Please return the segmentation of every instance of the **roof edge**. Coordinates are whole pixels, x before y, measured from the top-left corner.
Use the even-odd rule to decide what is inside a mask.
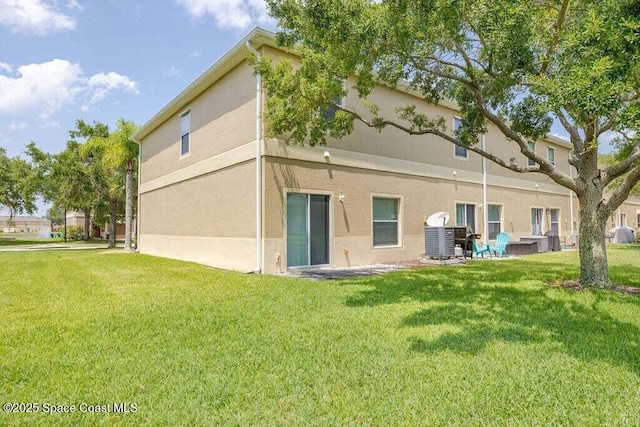
[[[266,45],[282,49],[275,44],[276,33],[259,26],[254,28],[235,44],[159,111],[133,134],[132,138],[135,142],[140,144],[142,139],[147,136],[160,125],[182,109],[187,104],[224,75],[217,75],[224,67],[230,64],[237,65],[245,58],[243,54],[247,42],[251,42],[256,49]],[[571,149],[573,145],[567,140],[557,135],[547,134],[541,139]],[[460,107],[453,100],[443,99],[437,103],[441,106],[456,111],[460,111]],[[413,96],[420,97],[419,93],[411,88],[406,84],[400,84],[396,89]]]
[[[177,95],[133,134],[132,139],[140,145],[141,141],[160,125],[167,120],[206,89],[225,74],[217,75],[222,69],[231,64],[234,66],[238,64],[245,58],[244,51],[247,42],[251,42],[257,48],[265,45],[270,45],[275,46],[275,33],[262,27],[255,27],[240,40],[229,49],[218,59]]]

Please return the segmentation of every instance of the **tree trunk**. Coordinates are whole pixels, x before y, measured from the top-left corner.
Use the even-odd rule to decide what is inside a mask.
[[[117,201],[110,201],[109,218],[111,231],[109,237],[108,248],[116,248],[116,236],[117,214]]]
[[[580,199],[579,249],[581,275],[580,280],[581,286],[590,287],[610,288],[612,285],[609,278],[609,274],[605,240],[605,235],[606,223],[608,215],[598,211],[598,204],[602,198],[594,194]]]
[[[91,212],[90,210],[84,210],[84,240],[87,241],[91,239],[91,220],[90,216]]]
[[[132,232],[133,210],[133,165],[131,161],[127,163],[126,183],[125,190],[126,194],[125,201],[125,251],[132,251]]]

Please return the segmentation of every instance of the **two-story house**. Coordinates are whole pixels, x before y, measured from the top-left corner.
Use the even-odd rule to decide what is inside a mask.
[[[320,265],[348,266],[416,259],[424,250],[424,220],[435,211],[450,212],[452,225],[467,226],[490,240],[500,231],[508,232],[515,241],[520,236],[555,231],[568,243],[570,235],[577,232],[578,203],[574,195],[542,174],[517,174],[483,159],[477,155],[433,136],[410,136],[395,129],[376,130],[357,126],[352,134],[321,147],[295,146],[264,137],[262,120],[263,96],[260,79],[247,62],[248,52],[276,59],[286,54],[276,47],[273,33],[258,27],[248,34],[137,131],[134,137],[140,143],[139,228],[139,250],[144,253],[186,260],[229,269],[279,273],[291,268]],[[409,104],[446,118],[454,129],[459,120],[456,106],[445,102],[438,105],[428,104],[408,91],[377,86],[370,97],[381,107],[381,114],[391,115],[395,107]],[[535,150],[569,172],[568,156],[571,145],[560,138],[550,137],[535,143]],[[497,129],[489,127],[485,139],[486,149],[523,163],[528,161]],[[362,105],[354,93],[341,101],[350,106]]]

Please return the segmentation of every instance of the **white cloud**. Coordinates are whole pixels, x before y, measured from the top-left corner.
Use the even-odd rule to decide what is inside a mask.
[[[12,73],[13,69],[9,64],[2,62],[0,62],[0,70],[2,70],[8,73]]]
[[[84,11],[84,7],[76,0],[71,0],[67,2],[66,7],[70,10]]]
[[[12,32],[40,35],[45,35],[53,31],[64,30],[73,30],[76,26],[76,20],[72,17],[56,9],[55,2],[46,2],[42,0],[0,0],[0,25],[10,28]]]
[[[139,94],[137,87],[137,83],[126,76],[113,72],[106,73],[100,73],[93,76],[88,80],[88,87],[92,94],[89,103],[93,104],[103,100],[112,91],[118,89],[135,94]]]
[[[7,127],[8,130],[13,131],[20,131],[26,128],[27,126],[28,125],[24,122],[11,122]]]
[[[63,106],[79,102],[93,104],[102,100],[115,90],[120,90],[134,94],[138,94],[137,83],[125,76],[112,72],[106,74],[100,73],[88,78],[84,76],[81,66],[62,59],[55,59],[51,61],[38,64],[31,64],[19,67],[16,72],[16,77],[9,77],[0,75],[0,114],[13,114],[31,110],[38,111],[42,119],[47,120],[59,109]]]
[[[174,65],[173,65],[167,70],[166,68],[163,72],[164,75],[168,77],[174,77],[180,75],[180,70]]]
[[[206,15],[210,15],[216,20],[216,25],[222,28],[232,28],[243,29],[257,22],[265,22],[269,20],[266,4],[263,0],[176,0],[177,4],[185,7],[188,13],[197,18],[201,18]]]

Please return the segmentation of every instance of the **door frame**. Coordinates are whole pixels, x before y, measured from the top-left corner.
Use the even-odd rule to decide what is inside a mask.
[[[335,193],[334,191],[304,188],[290,188],[284,187],[282,191],[283,197],[283,210],[284,214],[282,218],[283,232],[283,265],[287,270],[292,269],[297,269],[312,268],[324,266],[332,266],[334,257],[334,229],[333,206]],[[328,206],[329,210],[328,221],[329,221],[328,228],[329,237],[328,242],[328,256],[329,260],[328,264],[307,265],[299,266],[288,266],[288,253],[287,255],[288,245],[287,237],[288,235],[287,224],[288,212],[287,195],[291,193],[298,193],[310,195],[329,196]]]

